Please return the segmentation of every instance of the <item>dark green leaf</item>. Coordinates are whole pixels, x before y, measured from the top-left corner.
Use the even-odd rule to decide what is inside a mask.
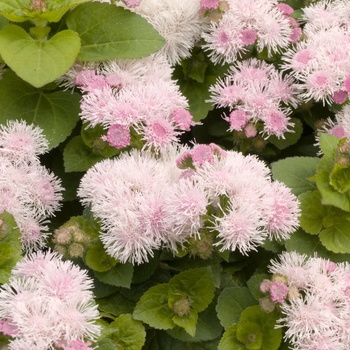
[[[108,271],[106,272],[96,272],[95,270],[95,275],[101,282],[114,286],[120,287],[129,288],[131,284],[133,272],[133,268],[132,264],[129,263],[123,264],[118,263],[118,264]]]

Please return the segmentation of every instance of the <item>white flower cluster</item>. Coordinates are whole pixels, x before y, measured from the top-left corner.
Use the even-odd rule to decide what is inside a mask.
[[[60,206],[62,188],[60,180],[41,165],[38,156],[46,152],[48,148],[48,143],[40,128],[32,125],[28,125],[23,121],[17,121],[9,120],[7,125],[0,125],[0,213],[6,211],[13,216],[21,233],[22,246],[27,250],[35,249],[44,246],[47,228],[46,224],[48,220]]]

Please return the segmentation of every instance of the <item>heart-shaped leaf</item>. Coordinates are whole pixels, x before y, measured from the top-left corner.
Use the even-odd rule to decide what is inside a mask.
[[[34,39],[21,27],[14,25],[6,25],[0,32],[0,54],[7,65],[20,77],[27,82],[36,87],[41,87],[53,81],[65,73],[72,65],[80,50],[80,40],[79,36],[76,32],[69,30],[65,30],[58,33],[49,40],[38,40]]]

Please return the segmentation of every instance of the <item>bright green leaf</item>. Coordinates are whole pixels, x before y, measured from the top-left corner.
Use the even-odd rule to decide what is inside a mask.
[[[112,340],[108,338],[103,338],[105,339],[101,339],[97,342],[98,348],[100,350],[117,350],[117,349]]]
[[[321,196],[319,191],[308,191],[299,195],[301,214],[300,219],[299,217],[300,224],[304,231],[310,234],[317,234],[321,231],[323,222],[323,218],[325,217],[326,213],[326,208],[322,205],[321,200]]]
[[[216,310],[221,323],[226,330],[229,327],[234,323],[237,323],[240,317],[243,310],[247,307],[256,304],[256,301],[250,292],[248,288],[244,287],[226,287],[221,293],[218,299]]]
[[[333,168],[330,175],[330,183],[338,192],[343,193],[347,192],[350,188],[350,168],[346,166],[341,165],[343,164],[336,163]]]
[[[84,261],[88,267],[97,272],[104,272],[108,271],[114,266],[117,264],[117,260],[113,258],[109,255],[106,252],[102,244],[103,243],[98,242],[98,243],[90,245],[87,250],[86,254],[84,258]]]
[[[222,339],[220,341],[219,345],[218,350],[246,350],[246,349],[245,345],[240,342],[237,338],[237,324],[233,324],[227,329],[223,335]]]
[[[38,40],[34,39],[22,28],[16,25],[6,25],[0,32],[0,54],[5,62],[17,75],[30,84],[36,87],[41,87],[53,81],[65,73],[71,67],[75,60],[80,49],[80,40],[78,34],[70,30],[64,30],[59,32],[48,40]]]
[[[95,275],[101,282],[114,286],[120,287],[129,288],[131,284],[133,272],[133,268],[132,264],[128,263],[122,264],[118,263],[117,265],[112,268],[108,271],[104,272],[96,272],[95,270]]]
[[[134,320],[130,314],[124,314],[115,319],[109,326],[111,331],[108,336],[113,342],[116,346],[117,349],[137,350],[141,350],[145,342],[146,334],[143,324],[140,321]]]
[[[195,334],[192,338],[185,330],[179,327],[176,327],[167,331],[171,336],[184,342],[201,342],[206,341],[213,340],[217,338],[221,335],[222,331],[222,327],[216,314],[215,307],[214,301],[209,307],[198,315],[198,320]]]
[[[64,161],[64,165],[66,172],[82,172],[87,170],[101,160],[106,159],[102,156],[94,153],[91,148],[88,147],[84,142],[81,136],[76,136],[69,141],[66,146],[63,153]]]
[[[176,325],[184,329],[190,336],[194,337],[196,332],[196,328],[198,319],[198,313],[193,311],[187,315],[183,316],[179,316],[175,314],[172,319],[175,325]]]
[[[5,125],[8,119],[24,119],[28,124],[32,123],[42,128],[45,135],[49,141],[50,148],[55,147],[69,136],[79,119],[79,113],[80,107],[79,102],[81,98],[79,94],[66,91],[50,92],[46,92],[33,87],[17,77],[13,72],[7,70],[0,82],[0,123]]]
[[[287,186],[291,189],[294,194],[297,195],[310,190],[314,190],[316,186],[308,179],[315,174],[317,167],[319,163],[319,158],[313,157],[290,157],[278,161],[271,164],[272,174],[273,179],[283,182]]]
[[[258,300],[261,298],[266,296],[260,289],[261,282],[265,279],[269,279],[271,276],[267,274],[263,273],[257,273],[252,275],[246,283],[248,287],[250,292],[255,299]],[[249,306],[254,305],[252,304],[250,305],[246,305],[246,307]]]
[[[237,325],[237,339],[243,343],[244,343],[247,349],[256,350],[262,349],[261,348],[263,339],[261,329],[259,325],[255,323],[247,321],[240,321]]]
[[[209,268],[198,268],[184,271],[175,276],[169,281],[169,285],[179,291],[186,293],[191,303],[191,308],[197,312],[205,310],[210,303],[214,297],[214,292],[215,290],[213,278],[213,274]]]
[[[325,205],[331,205],[341,209],[345,211],[350,212],[350,192],[344,193],[340,193],[334,189],[334,187],[330,184],[329,173],[325,170],[316,173],[316,184],[321,194],[322,198],[322,203]]]
[[[333,135],[326,133],[321,133],[320,138],[320,148],[324,155],[331,157],[333,157],[337,148],[339,142],[339,138]]]
[[[279,347],[282,340],[282,328],[275,328],[279,315],[273,312],[267,313],[261,310],[260,306],[256,305],[257,306],[251,306],[245,309],[242,313],[238,324],[237,323],[237,336],[238,334],[238,329],[242,327],[239,324],[241,322],[243,323],[243,327],[248,324],[255,324],[259,326],[259,333],[254,325],[254,333],[252,328],[251,338],[253,338],[255,334],[257,338],[262,334],[261,350],[277,350]]]
[[[114,6],[104,3],[93,2],[82,5],[73,10],[68,16],[66,21],[68,28],[80,34],[82,46],[77,60],[88,61],[92,61],[107,60],[119,58],[139,58],[147,56],[161,48],[164,44],[164,40],[159,34],[147,21],[139,15],[123,8],[119,6]]]
[[[169,308],[168,303],[169,284],[159,284],[147,290],[140,299],[135,308],[133,315],[135,319],[142,321],[147,324],[154,328],[159,329],[164,329],[164,330],[173,328],[175,325],[172,319],[174,315],[173,311]]]

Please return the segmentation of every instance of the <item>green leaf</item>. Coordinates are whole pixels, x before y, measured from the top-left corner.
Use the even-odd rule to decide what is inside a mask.
[[[105,159],[105,157],[94,153],[92,149],[87,146],[84,142],[81,136],[76,136],[69,141],[66,146],[63,153],[64,165],[66,172],[83,172],[87,170],[101,160]]]
[[[320,138],[320,148],[324,155],[328,156],[333,157],[338,145],[340,139],[337,137],[333,135],[326,133],[321,133]]]
[[[105,272],[110,270],[111,268],[117,264],[117,260],[108,255],[105,250],[101,242],[98,242],[98,243],[90,245],[87,250],[86,255],[84,258],[84,261],[88,267],[97,272]]]
[[[336,163],[333,168],[330,175],[330,183],[338,192],[343,193],[347,192],[350,188],[350,168],[341,164],[337,163]]]
[[[218,350],[246,350],[246,349],[245,345],[240,342],[237,338],[237,324],[233,324],[227,329],[223,335],[222,339],[220,341],[219,345]]]
[[[278,161],[271,164],[272,176],[274,180],[277,180],[282,182],[292,190],[293,194],[298,195],[302,193],[308,191],[313,190],[317,187],[308,179],[316,173],[317,167],[319,163],[319,158],[313,157],[290,157]]]
[[[108,338],[112,340],[117,349],[137,350],[141,350],[145,342],[146,334],[143,324],[140,321],[134,320],[130,314],[124,314],[115,319],[109,326],[107,330],[108,334]]]
[[[260,289],[261,282],[265,279],[270,279],[271,276],[267,274],[263,273],[255,273],[257,274],[253,274],[246,283],[248,287],[250,292],[255,299],[258,300],[263,297],[266,296]],[[249,306],[254,305],[252,304],[250,305],[246,305]]]
[[[245,339],[253,339],[254,337],[258,338],[262,334],[261,348],[260,346],[259,349],[264,350],[277,350],[279,347],[282,340],[282,328],[275,329],[279,316],[275,312],[267,313],[261,310],[260,306],[255,306],[247,307],[242,313],[239,322],[237,325],[237,337],[238,335],[238,330],[249,324],[254,324],[259,326],[259,332],[256,326],[249,329],[250,331],[250,336],[246,336]],[[248,350],[250,348],[247,346]]]
[[[97,345],[99,350],[117,350],[117,349],[112,340],[108,338],[106,338],[98,340]]]
[[[209,268],[197,268],[182,272],[175,276],[169,281],[169,285],[175,289],[186,294],[191,302],[191,308],[197,312],[200,312],[205,310],[213,299],[214,297],[215,286],[214,285],[213,274]]]
[[[262,335],[262,331],[260,327],[257,323],[246,321],[240,321],[237,325],[237,339],[243,343],[245,344],[247,349],[257,350],[261,349],[262,345],[263,338]]]
[[[132,264],[128,263],[123,264],[119,263],[118,264],[108,271],[104,272],[99,272],[95,271],[95,275],[101,282],[114,286],[120,287],[129,288],[131,284],[133,272],[133,268]]]
[[[127,299],[120,294],[116,293],[97,300],[97,302],[99,306],[99,310],[102,312],[109,314],[113,316],[120,316],[121,314],[130,313],[133,311],[134,307],[135,306],[133,302]]]
[[[21,243],[20,239],[21,235],[16,223],[12,215],[5,211],[0,214],[0,284],[7,283],[9,278],[11,274],[11,271],[19,260],[22,258],[22,250]]]
[[[107,60],[119,58],[141,58],[149,55],[160,49],[164,44],[164,40],[159,34],[146,20],[137,14],[117,6],[110,6],[109,4],[93,2],[82,5],[73,10],[68,16],[66,20],[68,28],[80,34],[82,46],[77,60],[88,61],[92,61]]]
[[[218,317],[222,325],[227,330],[233,323],[237,323],[240,317],[243,310],[247,307],[256,304],[256,301],[250,292],[248,288],[244,287],[226,287],[221,293],[218,299],[217,307],[216,308]]]
[[[328,259],[334,262],[339,262],[350,261],[350,254],[336,254],[327,250],[321,243],[318,236],[311,236],[300,229],[292,234],[290,238],[285,243],[286,251],[290,252],[294,251],[300,254],[305,254],[311,257],[313,257],[315,253],[321,258]]]
[[[7,71],[0,81],[0,94],[1,98],[0,105],[0,123],[5,125],[8,119],[24,119],[28,124],[32,123],[42,128],[45,135],[49,141],[50,148],[55,147],[69,136],[79,119],[80,101],[80,95],[76,93],[72,93],[67,91],[47,92],[35,88],[21,80],[12,71]]]
[[[338,209],[334,208],[330,208],[328,211],[326,219],[327,219],[327,224],[323,223],[326,228],[320,232],[319,237],[321,242],[325,247],[327,249],[335,253],[350,253],[350,222],[347,214]]]
[[[71,8],[79,4],[91,0],[58,0],[42,1],[41,7],[42,5],[43,7],[41,11],[39,7],[36,9],[33,5],[33,1],[28,0],[24,1],[16,0],[0,0],[0,13],[10,20],[16,22],[22,22],[27,20],[38,21],[42,22],[43,21],[55,22],[59,21],[62,16]]]
[[[326,215],[327,211],[325,207],[322,204],[321,199],[322,201],[321,195],[319,191],[308,191],[298,196],[300,203],[301,215],[299,219],[300,224],[304,231],[310,234],[318,234],[322,230],[323,224],[323,219]]]
[[[69,30],[64,30],[54,35],[53,37],[46,41],[33,39],[24,29],[16,25],[6,25],[0,32],[0,54],[7,65],[20,77],[27,82],[36,87],[41,87],[53,81],[65,73],[71,67],[75,60],[80,49],[80,39],[76,32]]]
[[[134,318],[143,322],[149,325],[154,328],[166,330],[176,327],[172,319],[174,315],[173,311],[168,307],[168,300],[169,286],[166,282],[166,284],[160,284],[150,288],[143,295],[138,302],[135,308],[133,315]]]
[[[344,193],[339,193],[330,183],[329,175],[330,175],[328,171],[324,170],[316,173],[316,184],[321,194],[322,198],[322,204],[334,206],[339,208],[345,211],[350,212],[350,192]]]
[[[182,316],[174,315],[172,319],[175,325],[176,325],[182,328],[192,337],[194,337],[196,332],[196,328],[198,319],[198,313],[193,311],[188,314],[189,315]]]
[[[294,123],[294,127],[293,127],[291,132],[286,132],[284,135],[285,138],[277,138],[277,136],[273,136],[269,137],[268,141],[270,142],[280,150],[282,150],[288,147],[297,143],[297,142],[300,138],[302,134],[303,130],[302,122],[298,119],[292,117],[290,121]]]
[[[167,331],[171,336],[184,342],[200,342],[212,340],[216,339],[220,336],[222,331],[222,327],[216,314],[215,307],[214,301],[209,307],[198,315],[198,320],[196,329],[195,334],[192,338],[185,330],[179,327],[176,327]]]

